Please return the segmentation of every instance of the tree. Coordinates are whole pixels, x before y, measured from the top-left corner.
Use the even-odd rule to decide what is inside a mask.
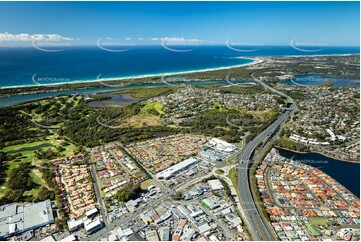
[[[39,189],[38,196],[38,200],[42,200],[41,201],[48,199],[53,200],[55,199],[55,195],[54,191],[52,191],[48,190],[45,186],[43,186]]]
[[[9,175],[9,181],[8,179],[9,188],[13,190],[21,190],[23,191],[30,190],[36,186],[36,185],[33,181],[30,175],[31,167],[31,163],[27,162],[21,164],[10,172]]]
[[[129,200],[134,198],[139,193],[141,189],[139,184],[135,185],[131,184],[129,184],[124,187],[124,188],[120,190],[115,194],[115,198],[122,202],[124,202],[129,201]]]

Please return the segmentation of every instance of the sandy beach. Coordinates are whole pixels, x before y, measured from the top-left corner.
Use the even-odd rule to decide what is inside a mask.
[[[104,78],[88,80],[80,80],[68,82],[63,82],[47,84],[42,84],[41,86],[55,86],[67,84],[91,83],[101,82],[116,81],[126,80],[139,79],[153,77],[163,77],[167,76],[180,75],[194,73],[199,73],[203,72],[212,71],[222,70],[235,68],[249,66],[258,64],[262,62],[263,62],[263,60],[257,57],[253,58],[245,57],[238,57],[243,59],[252,60],[252,62],[244,64],[228,66],[213,68],[207,68],[199,70],[186,71],[174,72],[163,73],[132,76],[120,77]],[[38,84],[34,82],[34,85],[23,85],[13,86],[1,87],[0,89],[6,89],[19,88],[39,86]],[[101,83],[105,86],[107,85],[105,84]]]

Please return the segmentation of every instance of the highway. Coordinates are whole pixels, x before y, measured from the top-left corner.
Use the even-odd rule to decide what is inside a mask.
[[[240,202],[244,212],[247,225],[251,234],[255,240],[260,240],[275,241],[276,239],[271,227],[266,224],[259,212],[254,201],[251,190],[249,178],[249,169],[252,165],[250,158],[256,147],[264,141],[272,136],[279,126],[283,126],[288,116],[292,114],[295,109],[295,105],[293,103],[290,108],[285,110],[275,121],[259,134],[251,141],[245,145],[240,152],[238,152],[231,157],[238,156],[240,160],[238,167],[238,178],[237,180],[240,197]],[[105,228],[83,239],[86,240],[97,240],[115,228],[127,223],[134,219],[139,214],[148,209],[156,206],[183,188],[197,180],[203,178],[202,176],[200,177],[195,177],[179,187],[166,191],[162,189],[165,193],[145,206],[137,209],[133,213],[116,220],[111,224],[106,224]],[[279,91],[269,87],[269,86],[259,80],[258,82],[267,88],[279,94]],[[288,96],[282,93],[282,96],[289,98]],[[157,184],[161,189],[163,184]]]
[[[284,93],[280,91],[269,86],[261,80],[255,77],[253,73],[252,72],[251,76],[257,83],[261,85],[266,89],[268,89],[273,92],[277,94],[290,100],[291,100],[293,99]]]
[[[295,106],[293,103],[290,108],[286,110],[269,126],[259,134],[251,141],[245,145],[241,152],[239,156],[240,160],[238,167],[238,172],[237,183],[240,196],[240,202],[245,214],[249,229],[254,239],[259,241],[260,240],[275,241],[276,239],[271,227],[266,225],[269,223],[264,221],[258,210],[251,192],[249,171],[252,166],[251,156],[257,146],[263,142],[266,138],[270,138],[279,126],[281,130],[288,116],[293,114],[295,110]],[[260,84],[266,88],[290,100],[292,100],[290,97],[283,93],[268,86],[268,85],[257,79],[252,75],[252,77]],[[278,131],[276,136],[280,135],[280,131]]]
[[[240,197],[240,202],[245,213],[247,219],[249,223],[249,229],[252,235],[255,240],[263,240],[272,241],[276,240],[270,228],[266,224],[263,220],[257,208],[254,200],[252,194],[249,179],[249,169],[252,165],[250,158],[252,154],[255,149],[267,136],[270,137],[276,130],[287,118],[290,112],[289,109],[283,113],[269,126],[259,134],[243,148],[239,156],[240,158],[240,162],[238,168],[238,186]]]

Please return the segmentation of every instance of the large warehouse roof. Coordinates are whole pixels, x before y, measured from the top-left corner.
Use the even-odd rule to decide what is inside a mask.
[[[28,230],[34,229],[54,222],[54,219],[52,211],[51,204],[50,200],[46,200],[41,202],[29,204],[30,205],[20,205],[15,203],[1,206],[0,209],[0,238],[4,238],[12,234],[24,232]]]
[[[199,161],[198,160],[194,158],[189,158],[179,163],[174,165],[169,168],[158,173],[156,174],[157,178],[162,179],[162,178],[167,179],[173,176],[180,171],[185,169],[191,165],[192,165]]]

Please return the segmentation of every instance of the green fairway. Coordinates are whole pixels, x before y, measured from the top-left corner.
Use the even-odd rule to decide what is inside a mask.
[[[5,152],[9,154],[20,153],[24,154],[25,155],[30,153],[38,149],[51,147],[51,144],[47,143],[42,142],[44,141],[40,141],[38,142],[28,143],[17,145],[7,147],[3,149],[3,152]]]
[[[41,149],[48,149],[50,148],[55,149],[55,147],[60,146],[63,140],[61,139],[57,139],[56,135],[47,136],[45,140],[9,146],[2,149],[3,152],[13,155],[21,153],[22,156],[14,160],[7,162],[6,171],[7,176],[9,175],[10,171],[17,167],[20,163],[21,164],[25,162],[30,162],[34,165],[38,165],[43,161],[35,158],[34,152]],[[45,182],[40,178],[41,174],[38,169],[33,169],[30,174],[32,180],[38,185],[38,187],[24,193],[24,195],[32,195],[37,198],[38,191],[41,186],[45,185]],[[59,153],[61,157],[67,157],[75,154],[76,146],[72,144],[67,144],[69,145],[63,146],[65,150]],[[0,185],[0,197],[5,195],[7,191],[7,182],[8,178],[6,178],[6,182]]]
[[[317,228],[312,224],[306,224],[306,226],[312,236],[319,236],[320,234]]]

